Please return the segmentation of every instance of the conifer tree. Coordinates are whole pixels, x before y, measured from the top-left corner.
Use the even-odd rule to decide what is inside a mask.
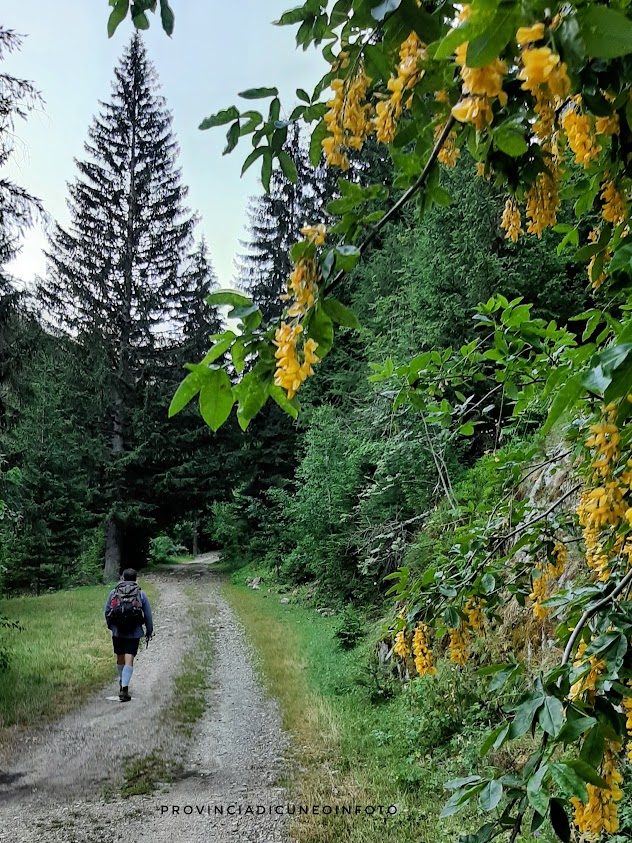
[[[104,579],[114,578],[126,560],[124,537],[137,523],[146,523],[148,514],[141,511],[132,496],[134,455],[139,444],[137,426],[130,423],[142,405],[144,386],[154,378],[166,348],[188,319],[186,302],[196,279],[183,271],[183,261],[190,245],[195,220],[183,203],[187,192],[176,164],[178,149],[171,127],[171,116],[158,92],[157,77],[139,34],[133,36],[116,69],[110,102],[104,102],[89,129],[85,160],[76,161],[79,174],[69,188],[70,226],[56,226],[50,240],[48,274],[41,294],[55,319],[78,337],[82,343],[100,348],[109,365],[104,385],[108,409],[104,422],[104,434],[108,440],[109,460],[105,470],[108,509]]]
[[[265,318],[277,318],[284,307],[279,297],[285,291],[289,274],[292,268],[289,253],[291,246],[301,238],[300,228],[324,221],[326,202],[333,197],[334,186],[330,171],[313,168],[302,142],[298,124],[291,124],[284,148],[296,167],[298,178],[295,184],[279,169],[273,171],[269,192],[250,199],[248,210],[248,240],[240,242],[246,251],[239,256],[237,263],[237,285],[249,293],[260,307]]]

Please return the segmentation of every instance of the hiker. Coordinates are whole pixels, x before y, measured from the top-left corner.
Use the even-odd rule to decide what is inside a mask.
[[[140,639],[145,635],[148,643],[153,634],[153,622],[150,604],[145,594],[137,584],[137,572],[130,568],[123,570],[122,579],[110,593],[105,606],[105,621],[112,634],[113,648],[117,658],[117,666],[119,677],[119,700],[123,702],[130,701],[129,686],[133,671],[134,658],[138,651]],[[146,630],[144,634],[142,623]]]

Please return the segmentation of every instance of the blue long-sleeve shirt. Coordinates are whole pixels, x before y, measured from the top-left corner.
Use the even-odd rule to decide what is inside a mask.
[[[145,635],[150,636],[153,634],[153,621],[151,609],[148,599],[143,591],[140,592],[141,600],[145,621],[145,627],[146,631],[143,631],[143,626],[139,625],[132,631],[127,632],[123,635],[119,635],[116,625],[109,621],[107,616],[115,590],[114,588],[109,595],[105,605],[105,616],[106,622],[114,637],[135,638],[139,639]]]

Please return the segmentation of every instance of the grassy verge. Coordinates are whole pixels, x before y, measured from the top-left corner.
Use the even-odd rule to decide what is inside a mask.
[[[297,757],[296,772],[288,783],[291,798],[299,804],[323,805],[397,806],[397,813],[385,820],[363,816],[306,816],[297,817],[291,834],[303,843],[336,843],[340,840],[359,843],[454,843],[460,832],[475,830],[484,821],[466,813],[440,820],[438,816],[449,794],[443,787],[448,780],[481,771],[478,747],[485,731],[485,703],[477,700],[476,679],[446,664],[437,677],[414,682],[405,692],[393,691],[381,676],[362,666],[369,663],[367,643],[349,651],[341,650],[334,634],[341,621],[335,617],[324,617],[297,604],[280,604],[278,594],[250,590],[240,585],[226,584],[226,594],[259,654],[262,675],[269,690],[280,701],[285,727],[293,734]],[[466,733],[462,728],[463,721],[469,724]]]
[[[103,611],[110,586],[88,586],[35,597],[21,597],[0,601],[0,614],[23,625],[21,630],[5,629],[1,630],[3,647],[9,655],[8,670],[0,672],[0,741],[3,727],[32,725],[52,717],[59,717],[80,704],[99,686],[115,677],[110,633],[104,623]],[[151,602],[156,602],[156,592],[150,584],[141,583]]]
[[[185,588],[189,617],[192,623],[195,639],[194,647],[184,655],[180,671],[175,680],[177,692],[172,703],[161,715],[161,724],[188,740],[192,735],[194,726],[206,709],[206,692],[213,653],[213,638],[209,621],[208,606],[196,600],[198,593],[193,586]],[[125,759],[123,772],[124,781],[119,794],[124,797],[149,794],[155,791],[159,785],[173,781],[181,775],[183,758],[186,754],[184,747],[184,742],[180,742],[177,758],[172,752],[159,748],[146,756],[131,756]],[[112,795],[106,789],[106,796]]]

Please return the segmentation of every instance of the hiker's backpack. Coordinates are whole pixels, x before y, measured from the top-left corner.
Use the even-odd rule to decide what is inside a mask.
[[[132,581],[122,581],[114,589],[107,617],[110,622],[116,626],[119,635],[131,632],[145,621],[141,597],[141,590],[137,583]]]

